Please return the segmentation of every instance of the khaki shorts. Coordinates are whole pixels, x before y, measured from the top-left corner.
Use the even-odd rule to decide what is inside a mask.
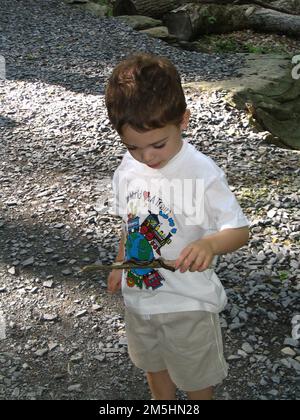
[[[206,312],[198,311],[181,312],[165,314],[148,315],[146,316],[135,314],[126,310],[126,329],[129,353],[132,362],[139,368],[147,372],[156,372],[167,370],[172,380],[178,388],[184,391],[195,391],[204,389],[222,382],[227,375],[227,365],[224,358],[221,330],[218,315]]]

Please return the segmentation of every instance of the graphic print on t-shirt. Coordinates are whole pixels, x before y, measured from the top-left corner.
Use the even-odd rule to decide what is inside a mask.
[[[172,212],[157,195],[151,196],[150,192],[145,192],[140,190],[130,194],[126,199],[130,199],[129,212],[127,219],[127,239],[125,248],[126,252],[126,260],[133,259],[140,261],[151,261],[155,258],[155,254],[161,257],[161,249],[172,242],[172,237],[176,234],[177,230]],[[127,276],[127,287],[137,287],[141,289],[145,288],[154,290],[163,286],[164,278],[156,269],[141,269],[128,269]],[[142,214],[137,208],[141,209],[141,204],[144,209],[147,208],[148,215]]]

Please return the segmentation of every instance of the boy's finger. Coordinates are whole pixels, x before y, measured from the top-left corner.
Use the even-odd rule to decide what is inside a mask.
[[[175,265],[175,269],[176,269],[180,268],[185,259],[186,259],[192,250],[191,248],[185,248],[181,253],[178,259],[176,260]]]
[[[205,261],[205,259],[201,256],[197,258],[190,270],[191,272],[200,271],[201,271],[201,269]]]
[[[197,271],[201,272],[203,271],[207,271],[205,270],[209,269],[211,263],[211,259],[210,258],[206,258],[208,259],[205,259],[200,267],[199,266]]]
[[[182,264],[180,269],[181,273],[183,273],[190,269],[193,265],[197,257],[197,254],[195,252],[191,252],[185,259]]]

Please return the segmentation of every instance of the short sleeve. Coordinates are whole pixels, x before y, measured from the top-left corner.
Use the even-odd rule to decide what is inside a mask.
[[[221,170],[221,173],[207,188],[205,195],[205,200],[209,217],[210,225],[218,231],[221,231],[227,229],[244,227],[249,225],[249,221],[245,216],[234,194],[230,189],[224,173]]]

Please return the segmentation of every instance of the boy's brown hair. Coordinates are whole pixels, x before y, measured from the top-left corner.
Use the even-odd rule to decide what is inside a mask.
[[[148,54],[136,54],[123,61],[117,65],[112,74],[107,85],[105,99],[110,121],[119,134],[122,134],[122,130],[125,125],[131,125],[129,126],[137,131],[144,132],[150,130],[163,127],[169,124],[180,125],[187,106],[178,71],[172,63],[166,58]]]

